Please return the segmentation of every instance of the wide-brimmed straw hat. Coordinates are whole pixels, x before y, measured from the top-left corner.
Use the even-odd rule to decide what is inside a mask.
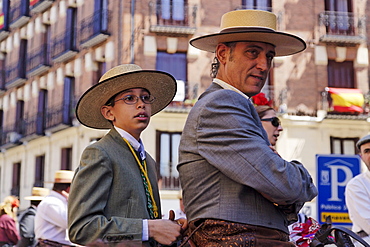
[[[74,172],[69,170],[59,170],[55,172],[54,181],[54,183],[71,183],[74,175]]]
[[[190,44],[195,47],[204,51],[215,52],[217,45],[224,42],[247,41],[268,43],[275,46],[276,56],[282,56],[291,55],[302,51],[306,48],[306,44],[304,40],[297,36],[289,33],[276,31],[276,15],[268,11],[254,10],[236,10],[224,14],[222,17],[220,26],[221,30],[219,33],[211,34],[198,37],[190,40]]]
[[[33,187],[32,190],[32,195],[30,196],[24,197],[25,200],[40,201],[44,199],[48,194],[49,196],[50,191],[49,189],[40,187]]]
[[[177,87],[175,78],[171,75],[165,72],[152,70],[144,70],[136,64],[124,64],[115,67],[106,72],[99,81],[99,83],[93,86],[82,95],[76,107],[76,116],[80,123],[88,127],[98,129],[110,129],[112,126],[110,122],[101,115],[101,107],[113,96],[122,91],[133,88],[143,88],[149,91],[156,99],[152,104],[152,115],[156,114],[167,106],[173,99],[176,93],[176,89]]]

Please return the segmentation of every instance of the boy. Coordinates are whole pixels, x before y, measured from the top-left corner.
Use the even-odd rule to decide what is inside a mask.
[[[76,111],[77,119],[85,126],[97,129],[110,129],[110,132],[97,142],[87,147],[82,154],[80,165],[76,170],[70,193],[68,209],[69,213],[69,234],[71,241],[84,246],[97,240],[102,240],[107,243],[118,243],[127,240],[134,240],[143,241],[143,246],[155,246],[159,244],[170,245],[180,236],[181,226],[170,220],[160,219],[161,212],[156,173],[155,162],[149,154],[145,152],[140,136],[141,132],[148,126],[150,117],[166,107],[172,100],[176,92],[176,81],[171,75],[158,71],[142,70],[139,66],[132,64],[127,64],[115,67],[104,74],[98,83],[84,93],[77,104]]]

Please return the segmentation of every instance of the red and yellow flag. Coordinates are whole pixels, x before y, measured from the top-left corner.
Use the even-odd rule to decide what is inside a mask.
[[[4,15],[2,12],[0,15],[0,28],[1,30],[4,26]]]
[[[30,6],[32,6],[36,4],[36,3],[40,1],[38,0],[30,0]]]
[[[335,112],[343,112],[362,113],[363,111],[364,97],[361,91],[362,90],[357,89],[345,88],[331,88],[327,88],[328,93],[329,92],[332,99],[332,106]]]

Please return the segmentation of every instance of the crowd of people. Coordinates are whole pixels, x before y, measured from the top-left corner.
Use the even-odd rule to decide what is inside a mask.
[[[95,85],[88,89],[80,98],[76,108],[76,117],[82,125],[96,129],[110,129],[104,137],[84,148],[77,171],[57,171],[51,192],[34,189],[30,208],[17,221],[16,212],[19,202],[14,196],[1,204],[0,241],[3,245],[37,246],[101,246],[115,244],[122,246],[177,246],[182,241],[190,246],[295,246],[290,240],[288,226],[297,220],[297,214],[304,204],[316,197],[318,192],[309,173],[303,164],[295,160],[289,162],[280,156],[274,146],[283,128],[273,106],[253,106],[253,97],[261,92],[267,78],[274,57],[291,55],[304,51],[306,44],[300,37],[276,30],[276,17],[272,12],[253,10],[235,10],[222,15],[220,32],[194,38],[189,43],[196,48],[214,53],[214,62],[211,66],[212,83],[200,97],[189,113],[180,141],[178,168],[182,191],[181,202],[184,208],[179,216],[170,211],[168,218],[164,219],[160,200],[156,164],[154,159],[145,150],[141,135],[148,125],[151,117],[166,107],[174,98],[176,91],[176,79],[168,73],[152,70],[145,70],[134,64],[119,65],[106,72]],[[363,158],[367,157],[369,138],[358,143]],[[362,207],[354,205],[349,207],[351,218],[358,218],[354,211],[369,213]],[[369,233],[369,222],[366,227],[359,223],[355,223],[356,231]],[[33,220],[32,229],[32,235],[27,227]],[[16,230],[18,222],[21,235]],[[363,183],[359,181],[350,187]]]

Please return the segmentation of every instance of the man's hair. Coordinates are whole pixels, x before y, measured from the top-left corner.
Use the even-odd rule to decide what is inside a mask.
[[[60,192],[67,189],[69,186],[70,188],[71,183],[54,183],[53,190],[56,191]]]
[[[217,75],[220,63],[216,56],[215,56],[211,65],[211,71],[210,76],[213,78],[215,78]],[[228,60],[232,61],[233,56],[233,52],[235,48],[237,42],[224,42],[223,44],[230,48],[230,59]]]
[[[38,200],[32,200],[31,199],[30,204],[37,207],[40,203],[42,201]]]

